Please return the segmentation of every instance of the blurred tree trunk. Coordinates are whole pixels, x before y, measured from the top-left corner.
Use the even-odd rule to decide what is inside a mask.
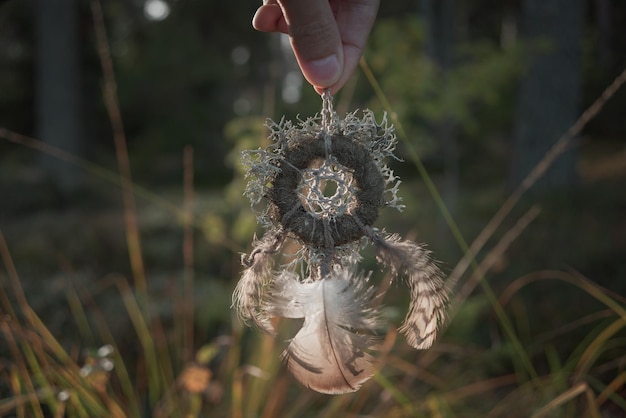
[[[441,72],[444,86],[448,84],[446,81],[453,66],[453,53],[455,34],[455,0],[420,0],[419,5],[421,15],[424,16],[427,31],[426,52],[429,58],[436,63]],[[435,135],[440,140],[444,171],[444,179],[443,198],[449,210],[453,213],[457,203],[459,175],[459,154],[457,140],[457,131],[454,120],[448,116],[444,115],[443,119],[435,128]],[[447,97],[451,97],[444,92],[440,92]]]
[[[455,0],[420,0],[419,5],[420,14],[424,17],[427,32],[426,45],[426,54],[440,69],[442,81],[442,86],[448,86],[447,80],[453,67],[453,51],[454,47],[456,14],[459,9],[455,9]],[[452,215],[455,213],[458,199],[460,169],[459,168],[459,149],[457,141],[457,129],[456,122],[447,113],[444,108],[444,114],[440,122],[433,129],[435,137],[439,141],[443,164],[444,174],[442,196],[446,206]],[[448,242],[451,238],[448,227],[443,216],[439,216],[438,221],[439,236],[443,238],[444,246],[449,246]],[[448,98],[453,96],[442,90],[441,94]],[[451,106],[447,102],[446,107]]]
[[[75,155],[81,155],[81,139],[80,73],[78,31],[78,13],[76,0],[34,0],[36,39],[36,120],[38,137],[48,144]],[[79,186],[81,174],[77,168],[68,163],[42,153],[40,162],[44,170],[50,175],[53,182],[64,192],[72,191]]]
[[[612,0],[596,0],[595,4],[596,12],[596,24],[598,28],[598,57],[599,63],[602,69],[606,69],[610,65],[611,49],[611,40],[613,31],[612,22],[612,12],[613,8],[612,4]]]
[[[523,0],[523,35],[530,52],[528,69],[520,85],[515,127],[511,171],[512,186],[516,187],[543,156],[546,152],[575,121],[578,115],[581,92],[581,50],[583,6],[583,0]],[[574,185],[577,180],[576,168],[577,152],[571,149],[557,159],[552,167],[535,186],[536,190],[544,192],[552,189]]]

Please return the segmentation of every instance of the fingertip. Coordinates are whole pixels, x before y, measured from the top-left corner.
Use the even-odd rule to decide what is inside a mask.
[[[257,9],[253,18],[252,23],[253,28],[262,32],[280,32],[287,33],[287,28],[282,11],[277,4],[265,4]]]
[[[321,95],[326,89],[330,88],[331,93],[333,95],[341,89],[350,79],[353,75],[355,70],[358,66],[361,55],[361,49],[348,45],[344,45],[343,54],[343,65],[338,79],[331,85],[323,87],[316,87],[316,91]]]
[[[318,87],[314,86],[314,90],[321,96],[328,88],[326,88]],[[335,92],[334,93],[331,87],[331,94],[334,94]]]
[[[330,91],[330,94],[334,96],[342,88],[344,84],[340,83],[335,84],[335,85],[328,87],[325,88],[315,87],[315,91],[321,96],[322,95],[328,90]]]
[[[338,81],[342,72],[342,64],[337,54],[335,54],[319,59],[302,61],[300,62],[301,68],[306,79],[313,85],[324,89],[330,87]]]
[[[252,21],[252,25],[254,29],[260,31],[264,31],[263,28],[263,14],[264,12],[262,10],[264,6],[260,6],[256,11],[253,17]]]

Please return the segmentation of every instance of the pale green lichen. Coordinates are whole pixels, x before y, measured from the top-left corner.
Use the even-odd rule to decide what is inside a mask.
[[[248,183],[244,193],[250,200],[253,208],[257,211],[259,222],[266,226],[270,223],[267,212],[267,207],[259,206],[268,196],[273,186],[273,181],[280,172],[280,165],[286,150],[303,140],[319,136],[321,140],[324,134],[341,135],[358,143],[368,151],[385,183],[385,205],[401,211],[404,207],[402,199],[398,194],[400,180],[386,163],[389,158],[396,159],[394,152],[397,142],[393,126],[389,124],[385,113],[380,124],[376,121],[374,113],[366,109],[359,118],[358,111],[350,113],[343,119],[332,118],[332,122],[325,128],[321,115],[294,122],[282,118],[278,123],[268,119],[265,126],[270,130],[269,138],[272,142],[268,148],[244,151],[242,155],[242,161],[247,170],[246,175]],[[331,211],[340,214],[348,212],[352,200],[343,193],[354,195],[355,189],[348,173],[342,173],[343,166],[332,160],[320,166],[323,170],[314,173],[309,170],[302,170],[300,190],[304,200],[308,198],[309,208],[314,208],[318,215],[324,211],[319,207],[326,205],[326,211],[331,212],[330,206],[334,205]],[[342,189],[330,200],[319,187],[318,180],[333,181]],[[306,184],[306,178],[313,181],[315,189],[312,193],[310,184]]]

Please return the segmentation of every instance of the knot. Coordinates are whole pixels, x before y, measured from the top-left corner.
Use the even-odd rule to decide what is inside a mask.
[[[331,127],[335,124],[336,120],[336,114],[333,107],[333,97],[330,92],[330,89],[326,89],[322,94],[322,101],[321,120],[322,130],[327,133],[331,133]]]

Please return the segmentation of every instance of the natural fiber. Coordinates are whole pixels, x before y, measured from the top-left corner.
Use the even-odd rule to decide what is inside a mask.
[[[401,200],[397,193],[400,181],[384,161],[392,157],[397,140],[385,118],[378,124],[372,112],[367,110],[359,118],[355,112],[340,120],[332,109],[332,97],[325,93],[321,115],[294,124],[283,119],[278,123],[268,121],[272,143],[268,148],[244,152],[243,159],[248,168],[248,184],[245,192],[258,212],[258,220],[266,229],[264,236],[254,242],[254,251],[241,259],[245,269],[233,295],[233,303],[242,319],[252,322],[265,331],[275,333],[270,321],[273,316],[305,319],[302,328],[291,341],[283,356],[289,370],[305,386],[324,393],[343,393],[357,390],[374,373],[375,359],[373,354],[379,343],[377,332],[381,325],[373,305],[373,288],[367,284],[369,275],[358,274],[359,253],[369,242],[375,246],[378,259],[396,275],[405,277],[410,289],[411,300],[408,313],[400,329],[414,348],[423,349],[432,345],[444,316],[448,292],[439,270],[423,246],[377,230],[374,226],[380,208],[387,206],[402,210]],[[272,271],[273,257],[278,254],[286,239],[293,239],[302,245],[293,260],[279,271]]]
[[[334,135],[331,140],[331,146],[328,152],[343,168],[349,170],[355,182],[354,203],[345,214],[336,217],[318,216],[305,209],[297,192],[302,170],[310,166],[314,161],[326,158],[327,152],[323,141],[318,137],[307,138],[287,148],[279,167],[280,171],[273,180],[273,187],[269,195],[270,201],[269,214],[275,224],[280,224],[284,229],[293,233],[305,243],[314,247],[325,248],[342,245],[360,239],[364,234],[363,226],[371,226],[378,216],[378,210],[384,203],[385,181],[366,149],[355,141],[339,135]]]

